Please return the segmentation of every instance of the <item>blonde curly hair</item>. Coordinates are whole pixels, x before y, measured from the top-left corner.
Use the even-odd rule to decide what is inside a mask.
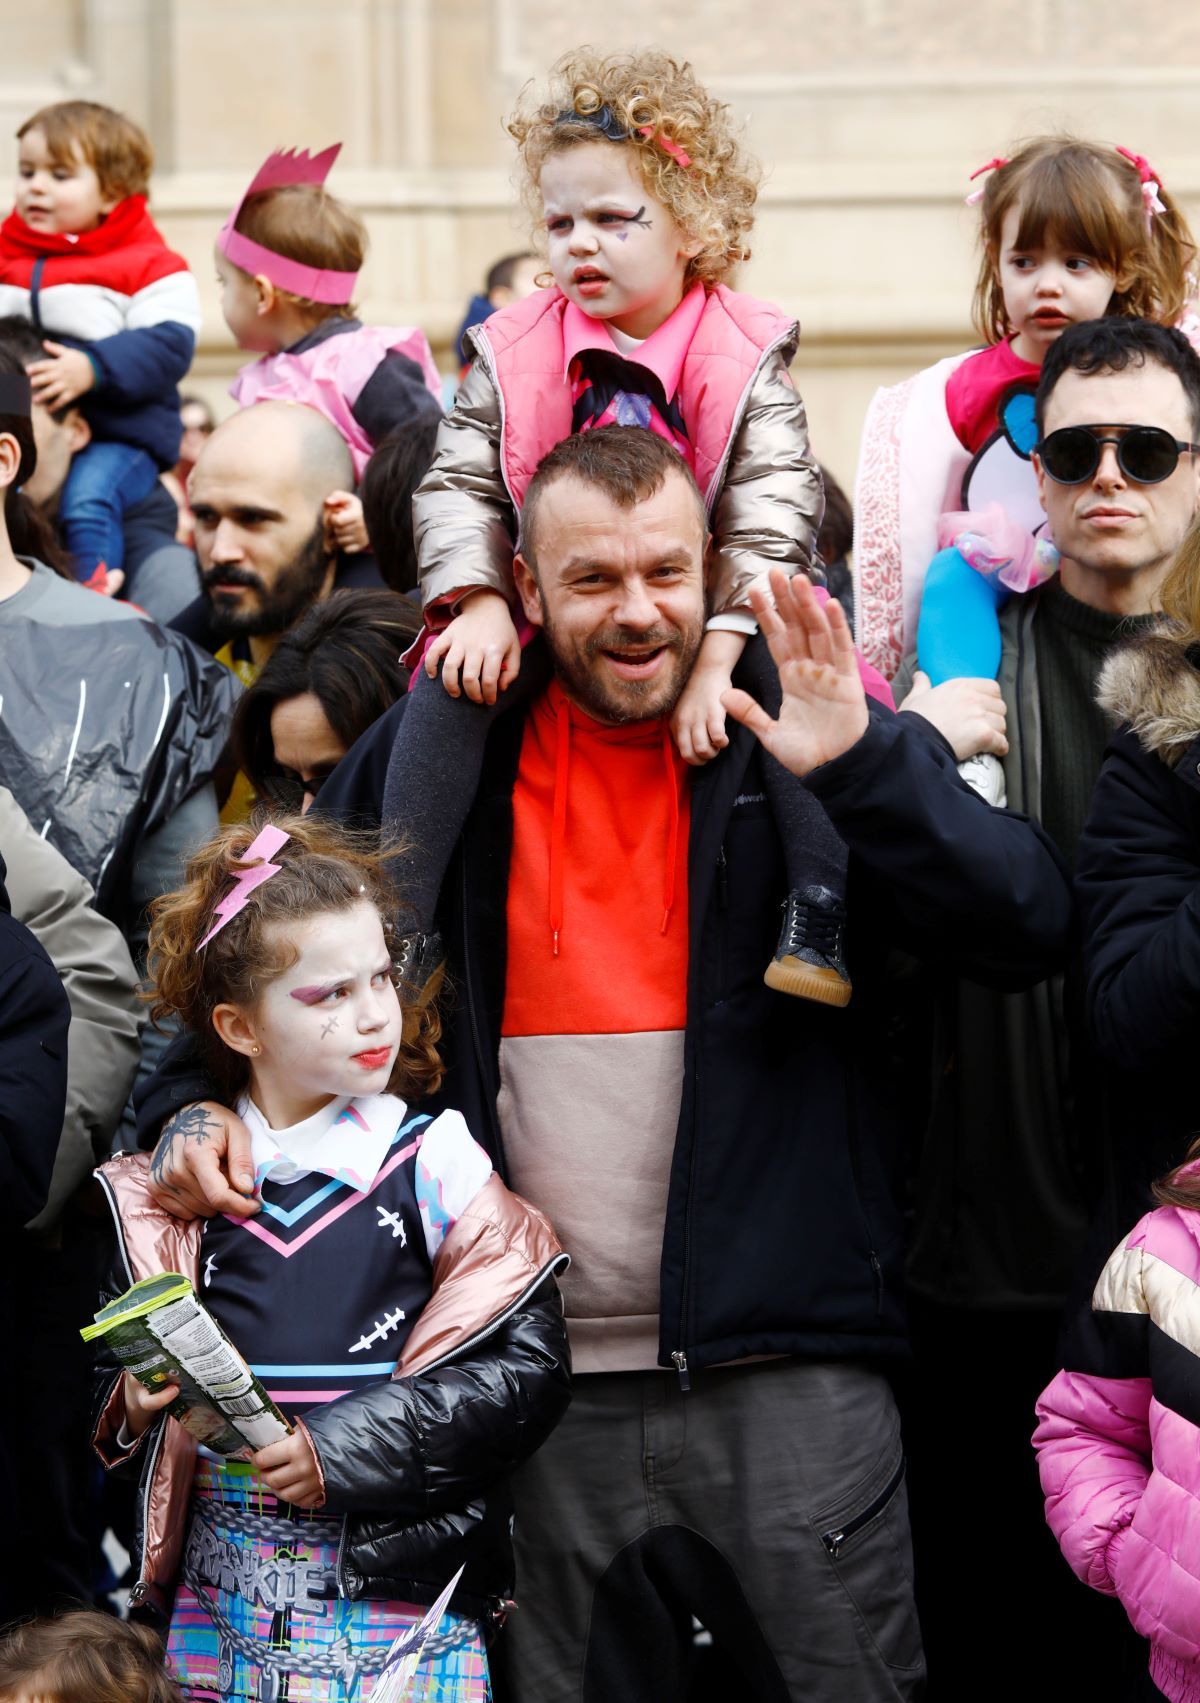
[[[299,954],[289,938],[297,925],[319,915],[348,911],[365,900],[378,910],[390,947],[396,901],[386,861],[399,847],[381,851],[372,835],[352,832],[315,815],[269,817],[289,838],[273,860],[281,872],[255,889],[250,900],[201,951],[198,946],[212,926],[217,904],[228,895],[233,877],[245,867],[244,856],[268,818],[260,814],[246,823],[224,827],[187,861],[183,887],[152,902],[148,948],[153,1021],[173,1018],[195,1035],[209,1076],[230,1105],[249,1083],[249,1061],[222,1043],[213,1026],[213,1012],[224,1002],[253,1008],[267,986],[296,962]],[[442,976],[439,970],[419,992],[397,984],[402,1003],[402,1036],[387,1090],[413,1100],[435,1091],[441,1082],[439,993]]]
[[[727,106],[713,98],[697,80],[690,66],[658,50],[602,55],[585,46],[562,57],[552,69],[546,98],[540,100],[527,89],[506,127],[518,145],[524,173],[523,195],[536,235],[541,229],[540,173],[548,157],[576,146],[606,141],[635,149],[638,172],[648,192],[667,208],[683,231],[704,246],[689,260],[684,282],[722,283],[750,254],[747,239],[753,220],[761,168],[744,151]],[[604,129],[594,119],[606,108],[610,116]],[[686,168],[663,141],[688,157]]]

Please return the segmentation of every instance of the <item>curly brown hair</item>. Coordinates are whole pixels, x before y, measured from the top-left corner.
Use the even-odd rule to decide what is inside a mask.
[[[547,157],[586,143],[634,148],[638,170],[648,192],[669,210],[682,230],[704,245],[688,264],[684,282],[723,283],[738,264],[751,256],[746,239],[752,226],[761,168],[744,151],[727,105],[714,99],[697,80],[691,67],[658,50],[602,55],[585,46],[562,57],[552,69],[548,91],[540,101],[528,88],[506,126],[518,145],[524,172],[523,194],[536,235],[541,229],[540,173]],[[590,118],[607,107],[620,141],[598,128]],[[686,167],[657,140],[662,137],[688,156]]]
[[[984,340],[997,344],[1010,334],[999,274],[1002,225],[1011,208],[1019,208],[1018,249],[1037,247],[1048,237],[1066,251],[1091,257],[1116,277],[1107,313],[1175,325],[1196,285],[1189,275],[1197,252],[1185,218],[1169,194],[1159,186],[1159,197],[1166,210],[1147,221],[1138,169],[1114,148],[1063,134],[1037,137],[1021,145],[1011,158],[987,176],[981,206],[981,264],[973,302],[973,319]]]
[[[267,986],[296,962],[298,954],[290,939],[295,925],[316,916],[346,911],[366,900],[377,909],[389,941],[396,895],[386,865],[398,848],[380,851],[372,835],[357,834],[311,814],[270,817],[271,823],[290,837],[273,859],[282,872],[255,889],[249,901],[201,951],[197,948],[212,926],[216,905],[227,893],[266,817],[222,829],[187,862],[184,887],[153,902],[148,946],[153,1020],[174,1017],[198,1038],[205,1064],[222,1095],[231,1102],[247,1087],[249,1062],[222,1042],[213,1026],[213,1013],[223,1002],[253,1008]],[[403,1009],[401,1042],[387,1089],[412,1101],[437,1090],[444,1070],[438,1051],[442,1023],[437,1000],[441,978],[438,973],[418,994],[399,986]]]

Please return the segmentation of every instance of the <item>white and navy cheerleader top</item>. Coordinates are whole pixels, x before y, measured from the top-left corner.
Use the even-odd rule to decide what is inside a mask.
[[[289,1420],[392,1372],[414,1322],[432,1293],[432,1262],[444,1238],[493,1171],[491,1162],[471,1136],[460,1113],[448,1110],[435,1117],[413,1112],[396,1096],[385,1094],[335,1100],[301,1124],[273,1131],[252,1101],[243,1097],[237,1108],[252,1134],[252,1157],[262,1210],[249,1220],[220,1215],[204,1223],[200,1244],[200,1294]]]

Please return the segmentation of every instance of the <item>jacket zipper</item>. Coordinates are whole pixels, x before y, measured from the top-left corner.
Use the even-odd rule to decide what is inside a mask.
[[[727,862],[724,844],[718,850],[716,862],[716,892],[719,920],[716,935],[717,942],[718,974],[717,994],[719,999],[725,999],[729,975],[728,957],[728,893]]]
[[[690,1284],[691,1246],[691,1226],[694,1209],[696,1166],[695,1158],[696,1128],[693,1114],[693,1138],[684,1226],[684,1260],[683,1264],[680,1326],[682,1334]],[[727,858],[723,842],[716,858],[716,889],[718,910],[722,915],[719,939],[722,962],[720,968],[723,986],[727,969],[724,960],[726,941],[726,926],[724,915],[728,907]],[[676,1369],[681,1390],[686,1393],[691,1387],[686,1348],[681,1347],[671,1352],[670,1359]],[[694,1105],[698,1104],[700,1087],[698,1071],[693,1071]]]
[[[505,1309],[494,1317],[474,1335],[461,1342],[438,1359],[421,1368],[420,1376],[441,1367],[494,1334],[528,1299],[550,1275],[557,1276],[570,1265],[570,1256],[564,1252],[555,1256]]]
[[[840,1527],[821,1533],[821,1540],[830,1556],[836,1560],[844,1544],[879,1515],[896,1493],[905,1475],[905,1461],[902,1455],[898,1465],[885,1486],[864,1510]]]
[[[469,911],[468,851],[465,836],[460,859],[463,939],[463,970],[468,1016],[480,1082],[484,1091],[482,1097],[487,1108],[494,1148],[499,1162],[499,1173],[503,1179],[507,1172],[502,1135],[494,1096],[489,1090],[489,1073],[486,1067],[485,1056],[478,1025],[477,1002],[473,985]]]
[[[155,1437],[143,1469],[139,1485],[139,1521],[140,1553],[138,1559],[138,1578],[131,1590],[129,1600],[131,1606],[138,1606],[145,1601],[150,1583],[142,1577],[145,1562],[146,1534],[148,1527],[149,1500],[159,1456],[165,1436],[166,1425],[164,1420],[158,1424]],[[131,1287],[135,1280],[118,1208],[108,1179],[97,1171],[96,1176],[105,1195],[116,1228],[117,1244],[128,1282]]]
[[[149,1582],[143,1576],[149,1513],[149,1501],[159,1458],[166,1434],[166,1422],[164,1418],[159,1422],[151,1450],[144,1467],[139,1489],[139,1518],[140,1554],[138,1560],[138,1578],[130,1593],[130,1606],[141,1605],[149,1592]]]
[[[849,1122],[849,1154],[856,1199],[862,1220],[868,1245],[868,1256],[875,1288],[877,1316],[882,1316],[884,1309],[884,1284],[882,1266],[874,1246],[873,1229],[863,1198],[860,1158],[859,1127],[857,1112],[857,1094],[852,1076],[847,1083],[847,1114]]]
[[[1025,736],[1024,713],[1025,676],[1027,631],[1033,612],[1027,615],[1023,607],[1017,625],[1017,662],[1015,700],[1017,719],[1016,733],[1019,744],[1022,787],[1023,795],[1020,808],[1040,822],[1040,799],[1033,799],[1028,770],[1028,757],[1029,743]]]

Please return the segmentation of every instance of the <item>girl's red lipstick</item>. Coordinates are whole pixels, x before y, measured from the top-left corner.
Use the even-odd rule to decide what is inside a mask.
[[[392,1050],[390,1046],[364,1051],[352,1056],[353,1061],[366,1070],[373,1070],[378,1069],[388,1062]]]

